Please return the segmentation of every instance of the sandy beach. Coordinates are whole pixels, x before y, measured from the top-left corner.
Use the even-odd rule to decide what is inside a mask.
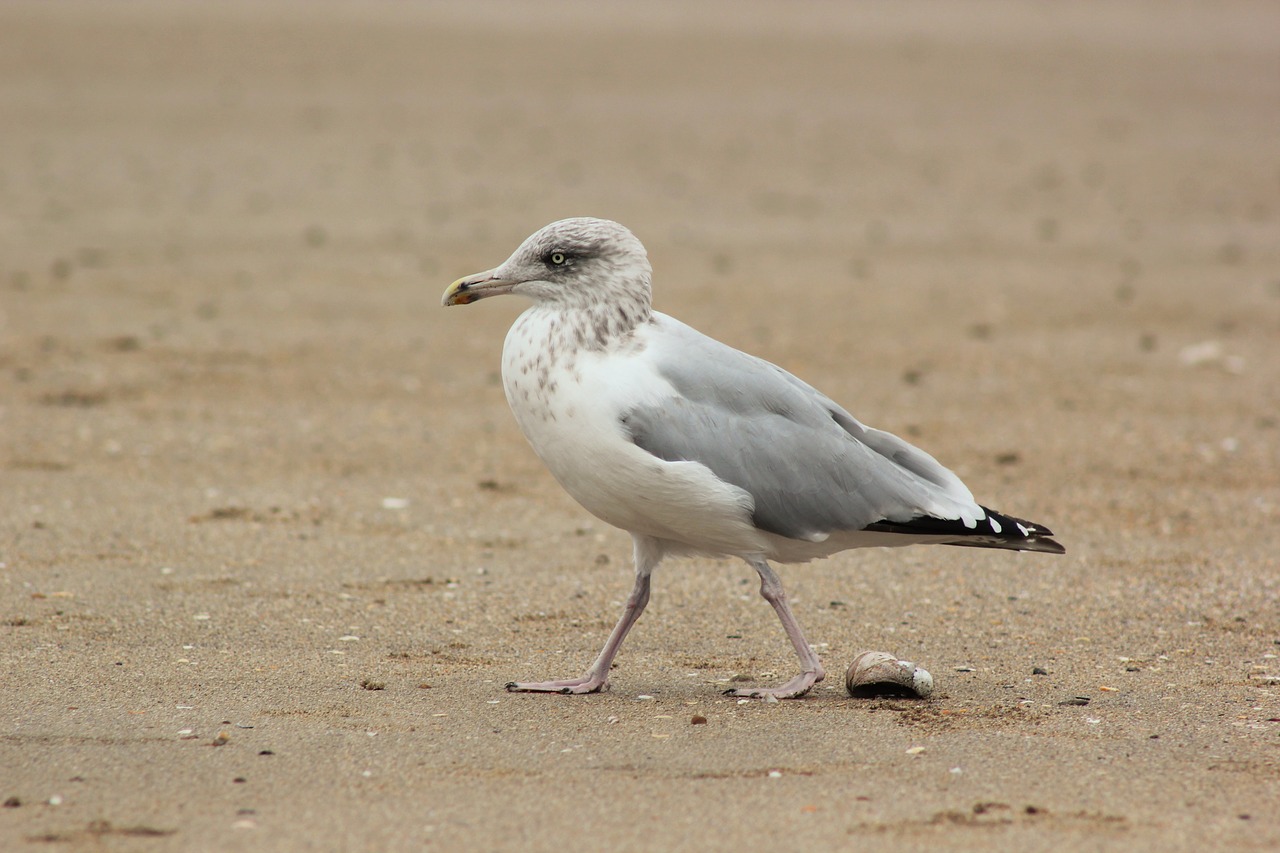
[[[1280,850],[1280,7],[1270,2],[524,4],[67,2],[0,4],[0,850],[154,851],[683,850]],[[738,560],[671,559],[655,574],[653,600],[616,661],[609,692],[577,697],[505,693],[505,681],[579,675],[602,644],[631,585],[630,539],[574,505],[532,454],[508,412],[498,373],[503,334],[523,306],[515,298],[444,310],[439,296],[452,279],[496,265],[543,223],[580,214],[622,221],[649,247],[657,309],[803,377],[869,424],[904,436],[956,471],[985,505],[1050,525],[1065,557],[944,547],[857,551],[779,571],[830,676],[805,699],[772,703],[725,698],[726,687],[786,680],[797,662],[750,569]],[[847,698],[843,669],[867,648],[918,661],[938,682],[930,701]]]

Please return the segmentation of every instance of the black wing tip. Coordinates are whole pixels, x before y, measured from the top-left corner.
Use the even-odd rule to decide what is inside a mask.
[[[1050,537],[1054,534],[1047,526],[1010,516],[982,507],[987,515],[973,527],[968,527],[959,519],[952,520],[923,516],[904,522],[883,520],[867,526],[865,530],[915,536],[942,536],[955,537],[953,541],[942,543],[959,546],[991,548],[1058,554],[1066,554],[1065,547]]]
[[[1034,536],[1024,538],[1020,537],[993,537],[989,535],[974,535],[967,539],[960,539],[943,543],[948,545],[997,549],[1054,554],[1065,554],[1067,549],[1055,540],[1046,537]]]
[[[1066,548],[1061,544],[1055,540],[1046,536],[1035,535],[1030,537],[1020,546],[1017,545],[1018,540],[1014,540],[1016,550],[1031,551],[1043,553],[1058,554],[1066,554]]]

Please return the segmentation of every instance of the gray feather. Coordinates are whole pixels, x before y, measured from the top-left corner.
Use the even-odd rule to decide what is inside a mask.
[[[666,461],[695,461],[707,466],[720,478],[747,491],[754,500],[754,523],[761,529],[793,539],[818,539],[835,532],[860,530],[877,521],[908,521],[926,514],[955,519],[963,513],[982,514],[965,486],[932,457],[891,434],[868,428],[815,389],[780,368],[719,343],[665,317],[663,332],[679,337],[679,346],[662,350],[684,353],[682,360],[662,359],[655,365],[677,394],[661,406],[639,404],[622,415],[622,425],[635,445]]]

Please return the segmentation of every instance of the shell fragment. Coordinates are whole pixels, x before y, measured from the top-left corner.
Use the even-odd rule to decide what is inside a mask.
[[[910,661],[902,660],[888,652],[874,651],[864,651],[855,657],[846,674],[846,687],[850,696],[856,698],[892,697],[928,699],[933,693],[933,678],[929,672]]]

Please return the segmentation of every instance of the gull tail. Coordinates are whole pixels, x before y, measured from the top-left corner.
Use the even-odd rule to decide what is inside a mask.
[[[1053,533],[1045,525],[1006,515],[982,506],[986,516],[978,521],[975,527],[968,527],[960,520],[949,520],[923,516],[904,522],[883,520],[867,526],[865,530],[913,536],[953,537],[941,543],[950,545],[1062,554],[1067,550],[1051,537]]]

